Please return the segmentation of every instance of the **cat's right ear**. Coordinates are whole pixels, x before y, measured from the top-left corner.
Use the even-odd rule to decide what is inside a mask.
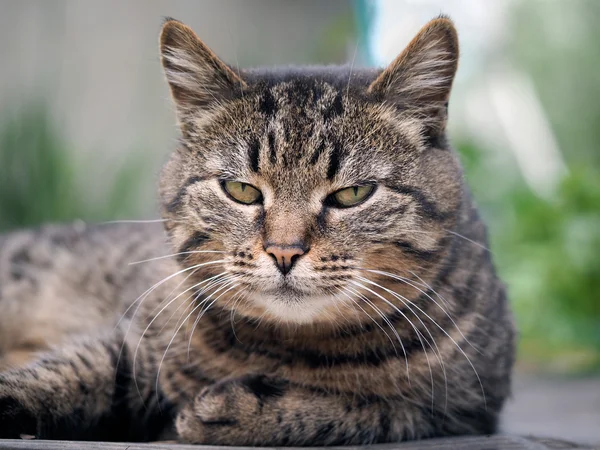
[[[387,67],[369,87],[368,91],[383,100],[397,106],[408,114],[424,121],[430,133],[439,134],[445,127],[447,111],[447,105],[453,81],[457,68],[459,54],[457,33],[453,24],[449,18],[442,16],[431,21],[423,27],[402,53]]]
[[[161,60],[180,118],[184,118],[187,114],[197,112],[229,99],[237,97],[246,86],[243,80],[238,76],[209,49],[197,36],[192,29],[180,22],[172,19],[166,19],[161,31],[159,43],[160,47]]]

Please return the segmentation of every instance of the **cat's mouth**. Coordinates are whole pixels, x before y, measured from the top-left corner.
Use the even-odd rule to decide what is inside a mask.
[[[276,273],[272,273],[267,276],[264,275],[255,277],[250,274],[243,279],[243,283],[247,285],[256,295],[263,295],[277,297],[281,297],[300,298],[309,296],[320,295],[321,291],[315,288],[315,284],[310,282],[315,279],[312,277],[307,277],[300,275],[293,275],[282,276]]]

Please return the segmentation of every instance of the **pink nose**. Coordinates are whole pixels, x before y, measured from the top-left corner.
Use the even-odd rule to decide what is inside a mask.
[[[305,253],[305,250],[299,246],[288,246],[270,245],[264,250],[273,257],[279,270],[285,275],[285,274],[289,273],[297,259]]]

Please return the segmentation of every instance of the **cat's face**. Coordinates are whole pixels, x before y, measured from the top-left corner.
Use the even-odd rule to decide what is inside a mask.
[[[385,293],[391,275],[425,279],[444,251],[445,226],[452,220],[461,198],[460,170],[453,153],[446,148],[444,134],[446,104],[456,65],[456,37],[449,21],[440,19],[429,24],[394,63],[383,73],[336,68],[234,73],[211,53],[186,26],[172,20],[164,26],[161,42],[163,61],[176,103],[183,133],[182,144],[164,170],[161,185],[167,227],[180,261],[209,298],[244,315],[294,323],[334,322],[364,315],[365,300],[373,303],[366,308],[390,312],[395,299]],[[410,294],[404,290],[393,287],[397,295]]]

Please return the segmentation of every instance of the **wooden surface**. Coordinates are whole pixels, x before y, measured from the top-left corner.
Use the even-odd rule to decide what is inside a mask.
[[[588,446],[582,446],[564,441],[503,435],[490,436],[436,439],[394,444],[384,444],[362,447],[328,447],[328,449],[369,450],[452,450],[456,449],[473,450],[547,450],[570,449],[600,449],[600,447]],[[20,440],[0,440],[0,450],[96,450],[100,449],[107,450],[220,450],[228,449],[234,450],[255,450],[258,448],[242,447],[220,447],[154,443],[150,444],[140,444],[64,441]]]

